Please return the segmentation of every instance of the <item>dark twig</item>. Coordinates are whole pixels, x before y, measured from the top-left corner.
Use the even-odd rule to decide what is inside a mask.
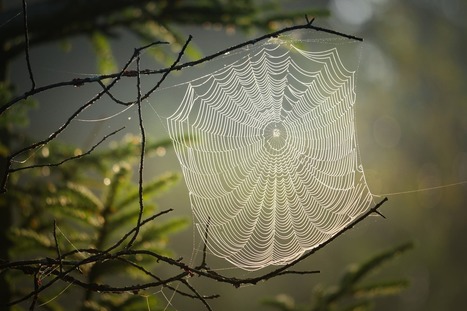
[[[315,18],[313,17],[310,21],[307,14],[306,16],[305,14],[305,19],[308,25],[310,25],[314,22]]]
[[[146,99],[156,90],[157,90],[169,74],[173,71],[178,67],[180,67],[176,65],[180,62],[182,56],[183,56],[188,45],[192,39],[192,38],[191,34],[189,36],[185,43],[178,54],[177,58],[167,70],[163,72],[163,75],[156,85],[145,94],[141,99],[141,100],[145,100]]]
[[[29,169],[45,167],[56,167],[61,165],[69,161],[78,159],[86,156],[90,154],[102,143],[107,139],[112,136],[116,134],[125,128],[126,127],[122,127],[122,128],[116,130],[106,135],[99,141],[90,148],[87,152],[74,156],[65,159],[61,161],[56,163],[42,164],[27,166],[8,170],[10,174],[11,173],[18,171]]]
[[[39,282],[38,275],[40,271],[41,270],[37,269],[34,274],[33,280],[34,284],[35,293],[32,300],[31,304],[29,308],[30,311],[33,311],[37,302],[38,298],[38,291],[37,291],[39,286]]]
[[[141,85],[141,77],[139,73],[140,69],[140,49],[135,50],[136,56],[136,68],[138,73],[137,76],[137,101],[138,121],[140,130],[141,140],[141,145],[139,167],[138,173],[139,173],[138,187],[139,201],[139,211],[137,223],[135,232],[128,244],[127,247],[131,247],[138,235],[144,209],[143,190],[144,192],[143,183],[144,157],[145,153],[146,140],[146,136],[143,121],[141,101],[142,100]]]
[[[146,269],[142,266],[135,263],[119,255],[116,259],[126,263],[130,265],[136,269],[141,271],[146,275],[160,282],[164,282],[163,281],[162,279]],[[180,295],[191,298],[196,299],[198,299],[198,297],[194,295],[181,291],[174,287],[169,284],[165,284],[163,285],[166,289],[167,288]],[[217,298],[217,296],[208,296],[207,299]]]
[[[27,8],[27,4],[25,0],[22,0],[23,14],[24,31],[25,39],[25,49],[26,59],[29,76],[30,79],[32,84],[30,93],[35,90],[36,83],[34,78],[30,59],[29,46],[29,38],[28,21]]]
[[[11,163],[13,158],[25,152],[35,149],[48,143],[53,140],[65,130],[77,116],[96,102],[105,94],[105,91],[101,91],[90,100],[79,108],[72,114],[68,118],[62,126],[61,126],[51,134],[47,138],[25,147],[13,153],[7,157],[6,162],[6,172],[3,177],[2,183],[0,186],[2,190],[0,191],[5,192],[6,190],[6,184],[8,176],[11,171]],[[108,87],[109,88],[113,86],[122,76],[114,79]]]
[[[376,214],[380,216],[384,219],[386,219],[386,218],[381,212],[377,211],[375,211]]]
[[[108,253],[112,251],[121,245],[130,235],[134,234],[135,230],[140,230],[135,227],[131,229],[131,230],[121,237],[121,239],[119,240],[113,245],[104,251],[104,252]],[[163,215],[173,211],[173,209],[169,209],[162,211],[144,220],[139,223],[139,227],[141,227],[153,220]]]
[[[107,89],[104,83],[100,80],[97,81],[97,82],[103,89],[106,93],[112,100],[114,102],[125,106],[129,106],[134,103],[132,102],[124,102],[114,97],[112,93]]]
[[[209,227],[211,219],[209,216],[208,219],[205,230],[204,244],[203,249],[203,255],[201,264],[196,268],[198,269],[208,269],[206,258],[207,258],[207,247],[208,239]]]
[[[284,271],[278,274],[279,275],[300,275],[317,274],[321,272],[318,270],[312,270],[310,271]]]
[[[55,218],[53,224],[54,225],[53,230],[53,235],[55,244],[55,248],[57,255],[57,259],[59,262],[59,270],[61,274],[63,272],[63,268],[62,259],[61,253],[56,232],[57,226]]]
[[[59,261],[55,259],[50,258],[46,258],[29,260],[21,260],[10,262],[6,261],[2,261],[0,265],[0,270],[13,269],[26,266],[32,266],[39,265],[44,266],[51,265],[55,265],[59,264]],[[76,261],[68,261],[62,260],[63,265],[74,265],[78,262]]]
[[[137,95],[138,117],[139,125],[141,136],[141,149],[139,165],[139,179],[138,183],[139,189],[139,204],[140,210],[138,216],[137,224],[135,232],[128,244],[127,247],[131,247],[137,237],[139,233],[139,228],[141,223],[142,215],[144,210],[143,193],[143,181],[144,159],[146,140],[145,132],[143,123],[141,101],[149,97],[155,90],[159,88],[168,75],[181,59],[182,55],[184,54],[187,47],[193,36],[189,36],[189,37],[180,51],[177,58],[173,63],[167,72],[164,73],[161,78],[156,85],[152,88],[143,96],[141,92],[140,60],[140,54],[143,49],[147,49],[155,44],[150,44],[135,50],[134,55],[136,57],[137,77]]]
[[[9,303],[8,305],[13,305],[17,304],[37,295],[44,290],[51,286],[59,280],[67,278],[69,274],[77,269],[81,266],[90,263],[97,262],[103,259],[102,254],[97,254],[79,261],[79,262],[66,270],[61,272],[51,272],[57,275],[57,276],[48,282],[22,297]],[[80,281],[75,280],[78,285]]]
[[[212,311],[212,309],[208,303],[206,299],[208,298],[201,296],[198,292],[193,286],[189,284],[187,280],[183,279],[180,281],[193,292],[196,296],[203,304],[206,308],[207,310]]]

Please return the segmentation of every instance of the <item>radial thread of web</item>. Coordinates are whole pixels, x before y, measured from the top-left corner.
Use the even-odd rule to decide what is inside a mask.
[[[317,50],[300,48],[296,45],[277,41],[253,50],[240,60],[228,65],[200,80],[194,80],[187,85],[186,92],[178,110],[167,118],[167,126],[183,171],[198,229],[202,238],[209,222],[209,232],[206,243],[211,252],[244,269],[253,270],[272,265],[287,264],[332,237],[356,217],[368,209],[373,199],[366,184],[357,150],[354,116],[355,93],[354,84],[354,72],[345,68],[335,47]]]

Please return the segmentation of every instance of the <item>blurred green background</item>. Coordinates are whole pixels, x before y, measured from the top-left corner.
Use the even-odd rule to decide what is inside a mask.
[[[335,0],[331,1],[287,1],[291,9],[328,8],[331,16],[317,18],[314,24],[363,37],[364,41],[358,74],[357,95],[357,130],[362,161],[370,189],[375,195],[402,192],[467,181],[467,57],[467,2],[459,0],[444,1],[428,0],[393,1],[385,0]],[[222,297],[210,303],[215,310],[271,310],[259,303],[262,299],[284,293],[291,296],[297,304],[310,302],[313,286],[334,284],[349,264],[362,261],[372,254],[405,241],[415,241],[416,248],[382,270],[380,275],[406,277],[411,284],[402,294],[378,300],[375,310],[466,310],[465,292],[467,287],[467,245],[464,240],[467,233],[467,188],[465,184],[440,189],[391,195],[381,211],[387,218],[371,217],[301,264],[296,268],[322,271],[317,275],[280,277],[267,282],[238,289],[225,285],[193,279],[203,294],[220,293]],[[55,43],[41,45],[32,50],[32,59],[36,77],[42,84],[95,73],[94,53],[90,45],[79,38],[71,40],[72,49],[64,54]],[[31,132],[41,139],[63,122],[63,118],[84,100],[90,98],[98,88],[78,91],[68,89],[53,91],[54,101],[31,112]],[[258,31],[247,34],[211,27],[180,26],[184,33],[193,34],[195,43],[205,55],[262,34]],[[95,122],[79,122],[61,137],[65,140],[70,139],[83,147],[104,134]],[[175,215],[192,217],[186,187],[181,183],[160,201],[160,206],[176,208]],[[192,257],[194,248],[199,248],[199,238],[191,228],[174,237],[168,244],[177,254],[187,259]],[[122,65],[140,43],[129,33],[119,40],[111,40],[118,63]],[[11,66],[11,77],[18,90],[27,90],[29,86],[24,59],[19,56]],[[169,151],[151,165],[149,175],[168,170],[180,170],[173,151]],[[145,112],[148,134],[158,138],[167,137],[156,114],[148,107]],[[109,128],[124,126],[137,132],[136,114],[134,109],[113,118]],[[155,293],[159,300],[167,301],[180,311],[192,308],[192,302],[179,297],[171,298]],[[92,110],[87,117],[91,119],[112,115],[107,106],[105,111]],[[134,90],[134,83],[119,89],[123,97]],[[226,270],[240,277],[247,277],[254,274],[238,270]],[[158,66],[148,54],[143,61],[146,67]],[[47,95],[37,97],[40,103],[50,101]],[[89,130],[93,135],[83,134],[79,128]],[[115,107],[115,113],[121,111],[121,107]]]

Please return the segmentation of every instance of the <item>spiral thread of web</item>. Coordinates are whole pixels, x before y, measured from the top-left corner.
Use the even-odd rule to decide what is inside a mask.
[[[223,67],[203,80],[189,83],[184,98],[177,111],[167,119],[167,126],[183,171],[198,229],[203,237],[209,223],[209,233],[206,242],[211,252],[244,269],[255,270],[266,266],[286,264],[330,238],[369,207],[373,199],[365,181],[357,150],[354,120],[354,72],[346,70],[336,48],[308,52],[295,46],[277,43],[266,45],[234,63]]]

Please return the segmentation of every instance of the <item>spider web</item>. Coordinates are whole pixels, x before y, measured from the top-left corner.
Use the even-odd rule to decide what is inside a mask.
[[[239,52],[235,61],[224,64],[209,74],[182,85],[184,95],[176,109],[166,117],[166,124],[184,175],[197,228],[211,252],[246,270],[254,270],[271,265],[287,264],[332,237],[356,217],[368,209],[373,200],[365,180],[357,146],[354,111],[355,97],[355,70],[348,70],[343,64],[336,41],[296,40],[289,37],[281,37]],[[209,235],[204,238],[206,227]],[[229,54],[224,61],[231,59]]]

